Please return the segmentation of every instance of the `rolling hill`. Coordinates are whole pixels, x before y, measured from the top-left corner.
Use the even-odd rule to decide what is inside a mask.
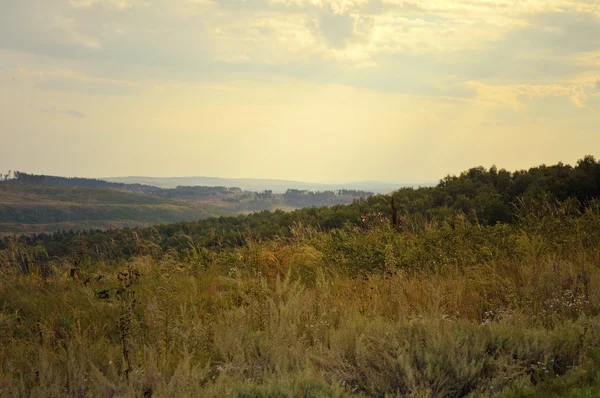
[[[274,193],[283,193],[289,189],[293,189],[313,191],[336,191],[342,189],[360,190],[378,193],[389,193],[404,187],[434,186],[437,182],[411,182],[397,183],[389,182],[369,181],[342,183],[314,183],[289,180],[269,179],[237,178],[224,178],[197,176],[191,177],[155,177],[130,176],[126,177],[115,177],[103,178],[103,180],[114,183],[133,184],[143,184],[155,186],[163,188],[173,188],[184,185],[193,186],[213,186],[238,187],[244,190],[257,192],[265,190],[270,190]]]
[[[2,183],[0,187],[0,235],[15,233],[55,232],[59,230],[106,229],[113,227],[135,227],[188,220],[194,220],[231,213],[223,206],[219,207],[210,204],[162,198],[141,193],[111,189],[27,184],[10,184]]]
[[[28,234],[64,230],[106,229],[128,227],[142,227],[165,223],[185,221],[194,221],[212,216],[245,214],[265,210],[290,210],[314,206],[319,207],[350,203],[357,198],[372,196],[373,192],[348,189],[317,191],[288,189],[282,193],[275,193],[271,190],[256,192],[241,189],[237,187],[214,186],[192,186],[178,185],[173,188],[165,188],[139,183],[108,182],[103,180],[75,177],[75,178],[15,172],[14,177],[0,182],[0,236],[15,233],[24,233]]]

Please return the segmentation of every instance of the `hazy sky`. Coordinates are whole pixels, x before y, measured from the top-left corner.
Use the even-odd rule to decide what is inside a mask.
[[[257,177],[321,181],[378,180],[401,181],[434,180],[476,165],[522,168],[542,163],[573,162],[587,154],[600,155],[600,0],[88,0],[0,0],[0,168],[50,174],[89,176],[119,176],[123,175]]]

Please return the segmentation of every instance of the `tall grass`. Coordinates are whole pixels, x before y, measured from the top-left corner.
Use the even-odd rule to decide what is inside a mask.
[[[292,237],[260,241],[250,239],[246,247],[209,253],[191,242],[186,255],[149,253],[119,267],[94,264],[73,275],[66,260],[57,261],[42,273],[31,264],[24,270],[18,261],[5,261],[0,280],[0,396],[308,396],[411,396],[415,397],[506,396],[599,396],[600,386],[600,214],[596,211],[573,214],[558,205],[523,212],[520,224],[482,227],[459,217],[442,223],[405,218],[397,231],[378,215],[366,217],[363,227],[341,229],[326,233],[295,225]]]

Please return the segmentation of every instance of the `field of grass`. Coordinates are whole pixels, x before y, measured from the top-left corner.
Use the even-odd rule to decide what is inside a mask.
[[[363,225],[324,232],[296,225],[290,237],[259,241],[249,237],[244,247],[208,250],[189,240],[189,249],[180,254],[140,242],[137,258],[114,264],[86,261],[77,269],[68,257],[24,269],[18,260],[34,248],[12,245],[0,253],[0,380],[0,396],[130,396],[339,397],[343,396],[482,397],[600,397],[600,210],[591,207],[580,213],[561,205],[547,203],[520,213],[517,223],[483,226],[459,216],[438,222],[405,216],[397,229],[378,213],[365,215]]]

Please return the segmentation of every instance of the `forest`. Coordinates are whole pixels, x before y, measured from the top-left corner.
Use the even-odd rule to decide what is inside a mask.
[[[348,190],[321,192],[300,191],[287,195],[275,194],[271,191],[257,192],[244,191],[235,187],[229,188],[221,186],[179,186],[169,189],[137,184],[108,183],[101,180],[81,178],[70,178],[22,173],[17,171],[13,178],[0,181],[0,238],[13,233],[27,234],[50,233],[60,231],[105,230],[113,227],[139,227],[184,221],[194,221],[212,216],[233,215],[255,211],[281,209],[291,210],[302,207],[331,205],[352,202],[353,198],[371,196],[371,192]]]
[[[98,179],[75,178],[28,174],[16,171],[13,178],[0,181],[0,238],[13,233],[32,234],[44,232],[49,233],[68,230],[79,231],[93,229],[105,230],[112,225],[122,227],[135,227],[204,219],[211,216],[234,215],[255,211],[281,209],[291,210],[302,207],[332,205],[352,202],[353,198],[370,196],[371,192],[347,190],[320,192],[290,190],[289,194],[275,194],[271,191],[257,192],[244,191],[235,187],[213,186],[179,186],[168,189],[138,184],[111,183]]]
[[[600,162],[587,155],[572,166],[560,163],[511,172],[502,169],[477,167],[442,179],[436,187],[398,190],[392,194],[355,199],[351,204],[291,211],[273,211],[140,228],[76,231],[4,238],[0,248],[0,339],[9,343],[0,346],[0,396],[211,396],[264,397],[276,396],[333,397],[351,396],[368,397],[402,396],[423,397],[599,397],[600,393]]]
[[[600,198],[600,163],[592,156],[585,156],[574,166],[559,164],[549,166],[543,165],[524,170],[509,172],[492,166],[489,170],[482,167],[471,168],[457,176],[445,176],[436,187],[416,188],[403,188],[390,195],[372,195],[356,199],[348,205],[303,208],[288,212],[266,210],[246,215],[211,217],[201,220],[157,225],[147,228],[117,229],[108,231],[92,230],[78,232],[68,231],[52,234],[40,234],[17,239],[29,246],[41,246],[48,255],[48,259],[64,256],[74,250],[83,242],[94,249],[97,260],[110,261],[133,256],[135,252],[136,236],[164,250],[175,250],[180,253],[187,248],[187,240],[180,237],[184,235],[190,237],[195,244],[208,248],[240,246],[244,244],[249,234],[260,239],[282,236],[290,237],[292,225],[302,225],[326,231],[347,226],[362,226],[364,215],[376,213],[391,219],[394,210],[396,215],[396,224],[402,224],[405,217],[442,222],[460,215],[482,226],[492,226],[498,223],[514,223],[520,208],[534,207],[541,202],[558,202],[582,212]],[[289,189],[286,194],[293,197],[316,196],[320,194]],[[16,239],[6,237],[0,244],[0,249],[6,249],[10,241]]]
[[[14,171],[13,174],[14,178],[6,181],[15,184],[55,185],[60,186],[99,188],[110,188],[140,192],[151,192],[161,190],[157,187],[140,184],[128,184],[109,182],[99,179],[72,177],[66,177],[47,175],[39,175],[27,173],[19,171]]]
[[[218,195],[231,199],[239,199],[240,195],[247,195],[243,199],[253,196],[259,200],[272,199],[278,195],[269,190],[262,192],[256,192],[244,191],[237,187],[213,186],[178,186],[174,188],[162,188],[150,185],[140,184],[129,184],[114,182],[110,182],[98,179],[30,174],[18,171],[14,171],[12,179],[5,178],[4,183],[22,185],[45,185],[65,187],[106,188],[125,191],[140,192],[153,196],[172,199],[193,200],[200,200]],[[349,189],[341,189],[334,191],[316,191],[289,189],[282,195],[288,204],[296,207],[313,206],[323,206],[341,203],[345,203],[348,197],[354,198],[372,196],[373,192]]]

